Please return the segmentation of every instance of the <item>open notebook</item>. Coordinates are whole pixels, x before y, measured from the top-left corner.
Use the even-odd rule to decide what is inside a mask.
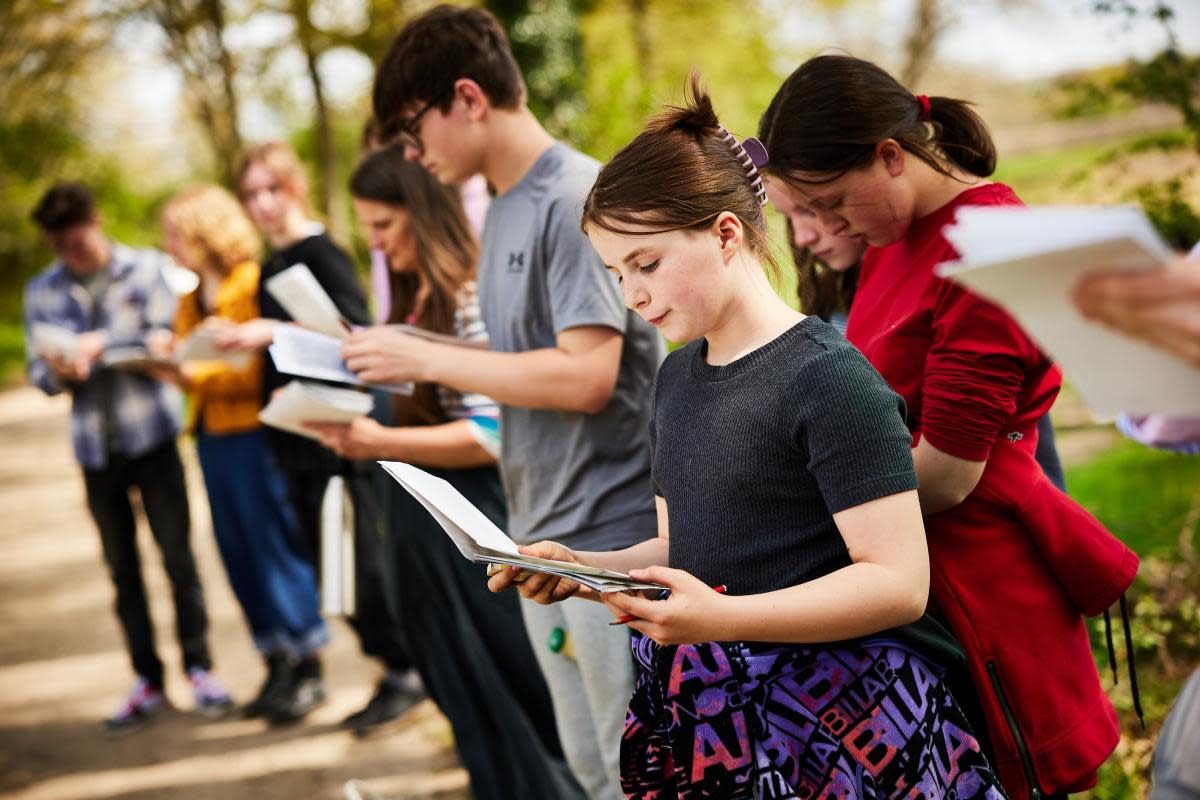
[[[960,260],[939,265],[937,275],[960,283],[1004,308],[1058,364],[1095,414],[1109,418],[1121,412],[1200,415],[1200,370],[1172,355],[1084,319],[1071,302],[1071,293],[1082,275],[1100,269],[1148,269],[1171,258],[1172,254],[1140,210],[1134,207],[967,207],[959,209],[955,223],[945,228],[944,235],[960,253]]]
[[[513,565],[532,571],[554,574],[569,578],[600,592],[622,591],[632,589],[661,589],[659,585],[639,582],[622,573],[586,566],[532,557],[521,554],[513,541],[448,482],[406,463],[379,461],[380,465],[404,488],[420,502],[440,524],[464,557],[474,562]]]

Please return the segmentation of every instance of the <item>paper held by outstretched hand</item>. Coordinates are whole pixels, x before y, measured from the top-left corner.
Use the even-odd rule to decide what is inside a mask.
[[[661,589],[659,585],[635,581],[625,574],[588,566],[527,556],[520,553],[515,543],[488,518],[448,482],[411,465],[401,462],[379,461],[380,465],[405,489],[430,512],[465,557],[473,562],[506,564],[532,571],[554,574],[574,580],[599,592],[623,591],[633,589]]]
[[[127,369],[142,369],[150,367],[179,365],[185,362],[200,363],[223,363],[234,369],[243,369],[248,366],[253,354],[245,351],[223,350],[218,347],[216,331],[200,326],[192,331],[168,357],[155,357],[145,346],[130,346],[107,348],[101,356],[101,362],[106,366]]]
[[[1094,413],[1105,418],[1122,413],[1185,415],[1200,415],[1200,370],[1165,352],[1085,319],[1071,302],[1072,291],[1082,276],[1098,270],[1149,269],[1172,258],[1172,253],[1137,207],[1084,208],[967,207],[959,208],[955,223],[943,229],[945,237],[960,253],[960,260],[938,265],[937,275],[957,282],[1005,309],[1059,365]]]
[[[284,386],[259,413],[259,420],[269,426],[313,439],[320,438],[316,432],[303,426],[305,422],[323,422],[339,424],[347,424],[371,411],[373,406],[372,398],[368,394],[352,389],[298,381],[293,381]]]
[[[360,380],[354,372],[347,368],[341,357],[342,343],[339,339],[293,325],[282,324],[275,327],[273,341],[268,350],[277,370],[282,373],[313,379],[358,386],[368,386],[399,394],[411,394],[413,390],[412,383],[392,384],[368,384]]]
[[[297,263],[266,280],[264,286],[274,299],[285,309],[295,322],[305,327],[340,340],[346,338],[351,327],[343,318],[333,301],[321,286],[306,264]]]

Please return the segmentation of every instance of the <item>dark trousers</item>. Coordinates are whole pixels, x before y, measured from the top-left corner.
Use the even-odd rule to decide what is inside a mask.
[[[404,672],[415,667],[405,627],[399,610],[395,579],[392,534],[384,526],[376,482],[372,475],[354,465],[341,471],[354,507],[355,533],[356,614],[348,620],[358,636],[363,653],[382,660],[391,672]],[[321,504],[331,473],[321,470],[288,470],[286,474],[292,503],[297,513],[302,540],[313,563],[319,568]]]
[[[163,665],[156,652],[153,627],[146,598],[136,537],[136,521],[128,491],[137,487],[153,535],[172,586],[176,619],[176,631],[186,668],[212,666],[207,644],[207,618],[202,588],[190,544],[190,518],[183,468],[173,439],[140,457],[112,456],[106,469],[83,471],[89,509],[99,530],[105,559],[116,590],[116,608],[135,672],[160,688],[163,684]]]

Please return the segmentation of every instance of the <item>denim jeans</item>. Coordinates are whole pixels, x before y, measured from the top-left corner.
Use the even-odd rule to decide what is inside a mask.
[[[203,593],[190,544],[190,517],[183,468],[173,439],[141,456],[131,458],[114,453],[104,469],[83,471],[89,509],[99,529],[104,556],[116,590],[116,609],[135,672],[160,688],[163,684],[163,665],[156,652],[154,632],[143,583],[135,517],[128,491],[137,487],[154,540],[158,545],[173,591],[177,635],[186,668],[212,666],[207,644],[207,618]]]
[[[306,556],[293,509],[289,503],[285,478],[273,465],[261,429],[244,433],[215,435],[202,432],[197,434],[197,448],[209,498],[214,532],[231,586],[247,619],[257,649],[264,653],[282,651],[301,656],[314,652],[329,641],[329,634],[320,615],[315,571]]]

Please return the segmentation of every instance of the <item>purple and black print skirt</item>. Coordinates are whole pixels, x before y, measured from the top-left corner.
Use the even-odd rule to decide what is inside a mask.
[[[632,646],[639,670],[627,717],[621,752],[621,781],[627,795],[636,800],[754,799],[759,800],[861,800],[877,798],[928,798],[1002,800],[1005,796],[964,717],[942,681],[941,671],[907,647],[886,639],[856,645],[821,647],[735,643],[663,646],[635,632]]]

